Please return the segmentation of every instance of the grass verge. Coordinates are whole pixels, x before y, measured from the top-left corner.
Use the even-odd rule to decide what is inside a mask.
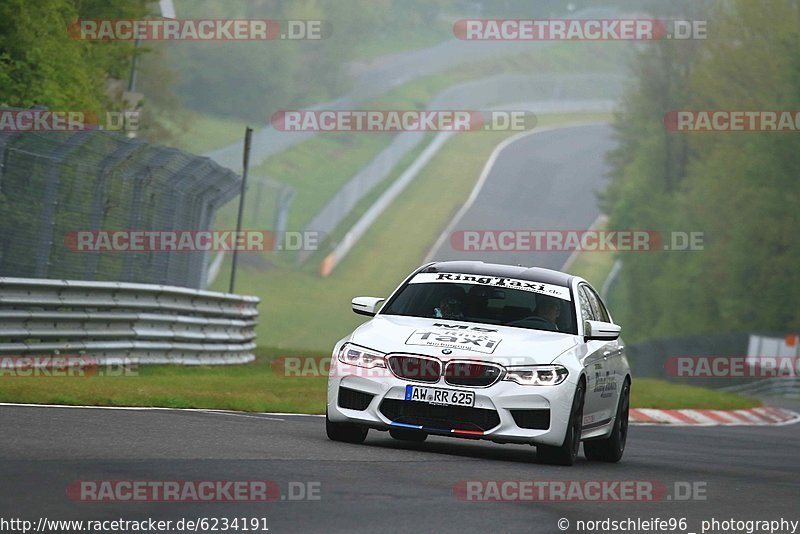
[[[201,154],[243,139],[247,121],[229,117],[219,117],[211,115],[192,112],[186,112],[189,125],[187,130],[181,131],[177,134],[176,145],[180,148],[196,154]]]
[[[137,376],[101,377],[10,377],[7,371],[0,375],[0,402],[51,404],[119,406],[156,406],[160,407],[216,409],[258,412],[325,413],[326,376],[292,377],[284,376],[278,357],[297,356],[326,357],[321,353],[260,348],[255,362],[246,365],[193,367],[160,365],[139,367]],[[650,379],[636,379],[632,389],[632,408],[668,408],[744,409],[761,405],[759,400],[713,390]],[[314,371],[320,359],[313,359],[314,366],[301,369]]]
[[[582,277],[598,290],[599,292],[612,269],[615,259],[614,253],[609,251],[584,251],[577,254],[569,270],[571,274]],[[594,228],[598,231],[603,231],[607,229],[605,224],[601,224]]]
[[[761,406],[761,402],[757,399],[726,392],[683,384],[675,384],[661,380],[653,379],[635,379],[631,391],[631,407],[636,408],[682,409],[710,409],[727,410],[746,409]]]

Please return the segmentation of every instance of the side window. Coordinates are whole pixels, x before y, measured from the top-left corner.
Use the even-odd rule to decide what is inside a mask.
[[[599,297],[590,287],[584,286],[584,290],[586,291],[588,297],[595,316],[599,321],[610,322],[610,318],[606,309]]]
[[[585,286],[580,286],[578,293],[580,307],[581,311],[582,321],[589,320],[598,320],[595,318],[595,314],[591,306],[589,298],[588,298]]]

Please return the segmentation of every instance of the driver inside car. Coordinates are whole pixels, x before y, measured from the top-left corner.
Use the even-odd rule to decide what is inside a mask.
[[[439,318],[461,320],[464,318],[462,302],[457,297],[445,295],[440,301],[438,307],[434,308],[434,317]]]
[[[557,299],[549,296],[539,295],[534,313],[529,319],[537,323],[541,323],[541,329],[555,331],[559,330],[557,323],[561,310],[560,305]]]

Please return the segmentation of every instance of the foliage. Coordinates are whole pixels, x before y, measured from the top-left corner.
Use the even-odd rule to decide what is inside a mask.
[[[78,110],[98,113],[109,109],[110,103],[106,94],[106,82],[109,77],[125,77],[133,50],[132,44],[124,42],[95,42],[71,38],[67,30],[67,24],[83,18],[125,18],[143,16],[146,12],[146,3],[142,0],[4,0],[0,5],[0,105],[28,108],[33,105],[44,106],[56,110]]]
[[[800,224],[800,197],[796,185],[800,170],[800,138],[798,132],[670,132],[663,126],[664,113],[673,110],[800,110],[800,4],[790,0],[772,0],[757,4],[743,0],[719,3],[706,17],[711,21],[707,41],[663,41],[642,51],[635,65],[639,84],[629,93],[615,126],[621,145],[610,156],[612,183],[602,200],[610,219],[609,227],[670,231],[699,231],[705,233],[705,248],[701,251],[625,254],[620,286],[624,301],[618,315],[632,339],[722,331],[793,331],[800,322],[800,241],[794,233]]]

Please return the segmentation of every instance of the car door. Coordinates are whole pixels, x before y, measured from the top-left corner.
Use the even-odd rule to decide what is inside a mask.
[[[625,366],[623,362],[625,355],[623,342],[619,339],[610,341],[606,343],[603,353],[606,359],[612,378],[608,385],[610,389],[612,402],[612,409],[615,409],[619,394],[619,390],[622,386],[625,376]],[[593,309],[597,317],[604,322],[613,322],[602,300],[593,288],[586,286],[586,291]]]
[[[586,402],[584,408],[584,430],[589,430],[607,423],[612,416],[614,408],[612,406],[616,397],[610,389],[613,381],[613,373],[609,363],[608,342],[600,340],[585,340],[586,350],[586,356],[583,361],[587,382]],[[590,291],[587,284],[581,284],[578,289],[578,295],[582,318],[582,322],[588,320],[599,321],[603,320],[593,305]]]

